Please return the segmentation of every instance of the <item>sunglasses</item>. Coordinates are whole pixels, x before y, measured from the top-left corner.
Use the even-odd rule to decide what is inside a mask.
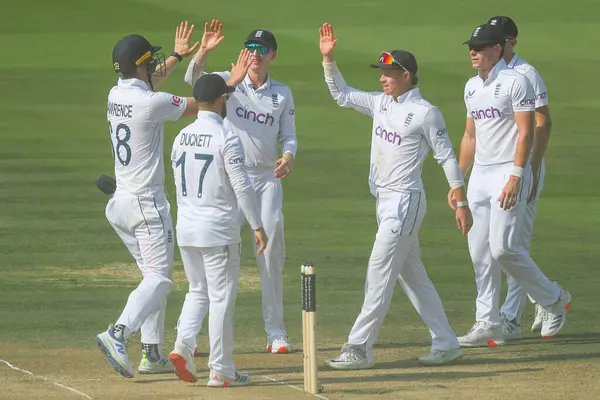
[[[224,93],[222,96],[226,102],[230,99],[231,95],[231,93]]]
[[[403,69],[404,71],[409,72],[400,62],[395,59],[391,53],[387,52],[381,52],[379,62],[385,65],[390,65],[399,67]]]
[[[256,50],[260,55],[264,55],[263,56],[267,54],[269,50],[269,48],[265,46],[261,44],[251,43],[246,45],[246,49],[247,49],[252,53]]]

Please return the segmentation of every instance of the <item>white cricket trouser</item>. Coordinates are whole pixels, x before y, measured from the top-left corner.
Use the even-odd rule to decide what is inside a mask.
[[[547,306],[556,302],[560,294],[560,288],[546,277],[533,260],[523,245],[525,232],[523,228],[527,203],[527,197],[531,190],[532,178],[530,166],[525,169],[521,183],[521,188],[517,205],[509,210],[502,210],[498,199],[510,175],[513,163],[486,166],[474,165],[468,187],[468,197],[473,217],[474,224],[468,235],[469,249],[474,267],[477,290],[476,311],[476,320],[485,322],[491,325],[501,324],[499,306],[502,270],[515,279],[518,284],[542,306]]]
[[[523,313],[527,298],[525,290],[508,274],[507,279],[508,289],[505,301],[501,308],[501,313],[504,313],[509,320],[516,319],[519,324]],[[533,236],[534,226],[534,220],[536,215],[539,198],[543,189],[545,174],[545,163],[542,161],[538,183],[537,195],[534,201],[527,204],[523,224],[523,237],[525,249],[529,252]],[[534,301],[530,296],[530,301]]]
[[[273,337],[287,336],[283,320],[283,270],[285,258],[284,219],[282,210],[283,198],[283,192],[280,180],[274,177],[272,169],[257,169],[249,168],[247,173],[258,196],[262,223],[269,240],[266,250],[260,255],[256,255],[257,266],[259,271],[262,290],[262,309],[265,329],[270,343]],[[258,248],[252,235],[255,253]]]
[[[408,193],[403,193],[377,188],[377,209],[378,230],[368,264],[365,286],[365,297],[361,311],[349,335],[348,344],[352,346],[364,346],[368,360],[373,363],[373,346],[390,305],[397,279],[410,301],[430,330],[433,349],[448,350],[460,347],[456,336],[449,324],[440,298],[426,272],[420,256],[418,233],[426,212],[426,200],[424,191]]]
[[[140,197],[127,192],[117,191],[109,201],[106,207],[106,217],[120,237],[134,258],[142,274],[142,280],[138,287],[130,294],[126,305],[116,324],[126,325],[133,334],[141,327],[141,342],[147,344],[162,344],[164,337],[164,324],[166,309],[167,296],[172,287],[173,255],[173,228],[170,213],[170,207],[163,188],[152,195]]]
[[[211,247],[196,247],[180,246],[180,252],[189,286],[189,290],[186,296],[178,324],[177,341],[183,342],[192,352],[196,343],[196,336],[200,330],[205,315],[209,311],[209,338],[210,352],[208,365],[211,370],[218,375],[235,376],[236,369],[232,358],[234,343],[234,333],[233,322],[235,301],[237,294],[240,265],[240,243]]]

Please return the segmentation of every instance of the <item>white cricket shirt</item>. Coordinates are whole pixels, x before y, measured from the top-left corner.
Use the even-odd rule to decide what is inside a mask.
[[[243,82],[237,86],[236,90],[227,102],[227,113],[225,125],[240,137],[244,149],[247,167],[261,169],[274,169],[276,162],[279,158],[278,144],[280,144],[283,152],[291,152],[295,157],[298,146],[297,142],[295,122],[295,110],[293,98],[290,88],[268,77],[267,81],[260,87],[256,87],[247,75]],[[196,80],[205,73],[200,65],[192,58],[185,75],[185,82],[193,86]],[[215,72],[227,82],[230,78],[230,72]]]
[[[476,142],[475,163],[479,165],[491,165],[514,162],[519,133],[515,120],[514,112],[530,112],[535,110],[535,96],[532,85],[524,75],[513,69],[509,69],[505,61],[501,59],[493,68],[485,81],[478,75],[471,78],[465,86],[464,98],[467,111],[467,118],[474,118],[476,134]]]
[[[546,85],[538,71],[530,64],[526,61],[522,59],[516,53],[508,64],[508,68],[511,68],[523,74],[529,81],[533,87],[535,95],[535,109],[548,105],[548,95]]]
[[[455,188],[464,185],[464,179],[458,165],[443,117],[439,109],[423,99],[418,88],[413,88],[395,100],[393,96],[387,95],[381,92],[365,92],[349,87],[334,63],[324,63],[326,84],[332,96],[340,106],[352,108],[373,118],[369,183],[372,194],[375,187],[399,191],[419,191],[423,189],[421,174],[422,166],[431,148],[436,160],[442,165],[450,187]]]
[[[120,78],[116,86],[111,89],[108,96],[107,115],[115,164],[115,174],[117,191],[127,191],[139,196],[150,195],[156,190],[164,188],[164,170],[163,151],[164,121],[179,119],[185,110],[187,102],[185,98],[181,98],[168,93],[152,91],[148,83],[136,78],[130,79]]]
[[[243,149],[239,137],[224,127],[222,117],[214,112],[200,111],[196,120],[182,130],[174,140],[171,158],[174,175],[178,208],[176,229],[178,246],[208,247],[226,245],[241,242],[238,204],[246,216],[253,230],[262,227],[257,196],[245,171]]]

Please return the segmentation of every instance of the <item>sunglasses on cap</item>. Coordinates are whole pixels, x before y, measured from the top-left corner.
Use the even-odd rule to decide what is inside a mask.
[[[231,96],[231,93],[225,93],[220,97],[223,97],[226,103],[230,98]]]
[[[391,53],[385,51],[380,54],[380,58],[379,61],[381,64],[388,65],[396,66],[402,68],[404,71],[409,72],[400,62],[395,59]]]
[[[246,49],[247,49],[252,53],[256,50],[260,55],[264,55],[263,56],[267,54],[269,50],[268,47],[265,46],[261,44],[251,43],[250,43],[246,45]]]

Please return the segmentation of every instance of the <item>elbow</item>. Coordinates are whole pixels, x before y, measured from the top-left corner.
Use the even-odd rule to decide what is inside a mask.
[[[549,135],[552,127],[552,121],[550,117],[548,116],[545,120],[543,126],[547,134]]]

